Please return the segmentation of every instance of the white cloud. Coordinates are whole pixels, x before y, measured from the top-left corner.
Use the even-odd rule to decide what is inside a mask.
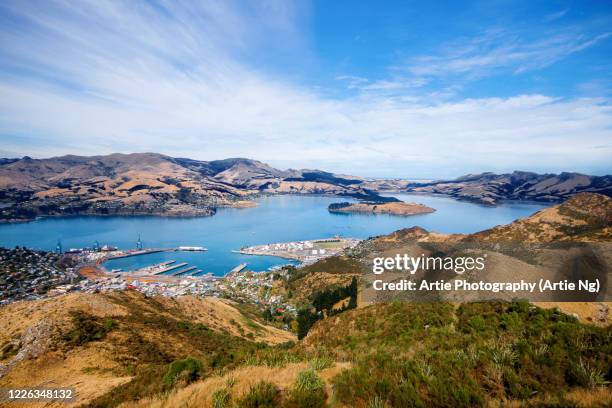
[[[569,12],[569,8],[567,8],[557,12],[551,13],[544,16],[544,21],[549,22],[555,21],[562,18],[563,17]]]
[[[575,53],[590,47],[610,37],[612,33],[608,32],[592,36],[588,36],[574,32],[566,33],[557,32],[546,37],[533,40],[523,39],[517,35],[501,30],[491,30],[478,37],[460,40],[446,46],[438,54],[421,56],[410,59],[407,64],[407,71],[421,77],[432,77],[463,76],[473,79],[492,75],[502,71],[518,73],[544,68]]]
[[[140,3],[83,2],[54,4],[49,8],[19,3],[13,11],[32,21],[29,28],[19,25],[0,28],[2,43],[0,59],[15,68],[0,75],[0,131],[4,151],[43,157],[65,153],[84,154],[138,151],[156,151],[170,155],[206,159],[241,156],[251,157],[286,167],[313,167],[365,175],[404,176],[450,176],[481,170],[533,169],[538,170],[609,170],[611,152],[609,146],[612,112],[607,100],[594,98],[567,100],[540,95],[520,95],[508,98],[487,98],[440,102],[421,96],[389,94],[383,91],[420,87],[419,79],[400,78],[376,81],[355,77],[338,77],[364,92],[351,97],[331,98],[252,63],[249,55],[263,46],[284,46],[285,37],[296,46],[304,45],[296,26],[297,12],[285,1],[256,9],[255,17],[228,2],[209,2],[197,7],[192,3],[162,2],[163,12]],[[493,63],[453,59],[433,63],[434,72],[451,68],[462,72]]]

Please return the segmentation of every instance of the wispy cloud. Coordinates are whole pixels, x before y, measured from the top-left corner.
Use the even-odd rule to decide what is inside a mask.
[[[569,8],[567,8],[557,12],[551,13],[544,16],[544,21],[549,22],[555,21],[560,19],[564,17],[569,11]]]
[[[410,59],[407,63],[407,71],[417,76],[434,77],[464,76],[470,78],[478,78],[506,72],[520,73],[543,68],[551,65],[575,53],[590,47],[610,37],[612,33],[607,32],[592,36],[576,33],[558,33],[539,39],[526,39],[516,34],[510,33],[504,30],[491,30],[478,37],[461,40],[447,45],[437,54],[420,56]]]
[[[243,2],[102,2],[93,0],[76,2],[7,2],[0,4],[0,132],[3,151],[44,157],[64,153],[87,154],[136,151],[157,151],[172,155],[206,159],[240,156],[251,157],[287,167],[318,167],[341,172],[391,176],[452,176],[465,172],[516,168],[556,170],[566,169],[570,162],[574,170],[609,169],[610,150],[592,147],[609,145],[612,113],[608,100],[600,98],[560,99],[537,94],[492,98],[441,100],[423,93],[413,96],[409,90],[422,89],[428,76],[451,72],[467,74],[503,66],[513,70],[536,63],[540,64],[604,38],[578,38],[568,47],[559,39],[551,39],[553,45],[566,47],[564,52],[538,60],[535,54],[546,46],[506,40],[496,45],[484,39],[463,44],[441,54],[413,61],[410,75],[396,75],[379,81],[356,77],[337,77],[361,92],[336,99],[283,75],[275,68],[259,64],[253,54],[269,52],[270,47],[303,47],[298,6],[285,1],[257,3],[246,10]],[[499,62],[504,50],[516,55]]]

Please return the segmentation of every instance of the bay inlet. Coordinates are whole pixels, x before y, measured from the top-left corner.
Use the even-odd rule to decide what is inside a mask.
[[[145,247],[160,248],[174,248],[182,246],[200,246],[209,249],[204,252],[159,252],[146,255],[115,259],[104,263],[107,269],[132,270],[169,261],[188,264],[215,275],[223,275],[239,264],[247,263],[248,268],[257,271],[292,262],[286,259],[270,256],[254,256],[233,252],[243,247],[290,241],[311,240],[339,236],[363,239],[414,226],[445,233],[471,233],[509,222],[529,215],[545,207],[541,204],[505,203],[496,207],[490,207],[445,197],[402,194],[389,194],[404,201],[421,203],[436,209],[434,213],[406,217],[382,214],[346,214],[330,213],[327,208],[332,203],[351,200],[336,197],[287,195],[267,196],[257,199],[258,206],[251,208],[220,208],[213,217],[170,217],[136,216],[105,217],[87,216],[42,218],[31,222],[0,225],[0,246],[11,248],[18,245],[36,249],[53,250],[60,239],[64,249],[90,247],[97,241],[101,245],[108,244],[122,249],[135,248],[139,234]]]

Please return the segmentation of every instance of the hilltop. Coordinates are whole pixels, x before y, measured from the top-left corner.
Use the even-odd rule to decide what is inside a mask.
[[[325,194],[347,196],[363,199],[388,200],[360,186],[363,180],[349,179],[318,170],[278,170],[255,160],[237,158],[207,162],[182,158],[176,158],[154,153],[136,153],[86,157],[71,155],[46,159],[3,159],[0,163],[0,218],[11,220],[29,219],[38,215],[96,214],[101,215],[212,215],[219,206],[245,207],[249,197],[263,193]]]
[[[441,194],[489,205],[493,205],[505,200],[515,200],[549,202],[557,202],[562,201],[580,192],[592,192],[612,196],[612,176],[591,176],[578,173],[544,174],[539,174],[531,172],[517,171],[507,174],[500,174],[488,173],[466,175],[453,180],[426,182],[428,183],[408,183],[407,191],[416,193]]]

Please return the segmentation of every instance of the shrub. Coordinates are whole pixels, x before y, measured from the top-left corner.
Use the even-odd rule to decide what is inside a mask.
[[[484,331],[486,328],[486,323],[483,317],[479,315],[478,315],[471,317],[468,322],[469,326],[474,330],[478,332],[480,331]]]
[[[334,360],[329,357],[324,356],[322,357],[315,357],[315,358],[311,360],[309,364],[311,369],[317,371],[323,370],[334,366],[335,364]]]
[[[314,370],[308,370],[298,373],[294,387],[291,393],[290,402],[290,406],[294,406],[298,408],[319,408],[324,406],[326,397],[325,390],[325,385],[322,379],[318,376]]]
[[[192,357],[188,357],[180,360],[176,360],[169,364],[168,369],[163,378],[163,383],[169,386],[174,385],[179,379],[183,380],[187,383],[190,383],[200,378],[202,371],[202,364],[200,360]]]
[[[387,406],[385,402],[381,397],[377,396],[375,396],[370,402],[368,405],[368,408],[386,408]]]
[[[67,344],[74,346],[79,346],[87,343],[91,341],[101,340],[115,325],[112,319],[108,319],[102,324],[96,316],[80,311],[75,311],[71,313],[73,328],[62,337]]]
[[[278,406],[279,398],[279,390],[272,384],[266,381],[262,381],[250,387],[247,393],[242,398],[238,400],[236,404],[238,408],[273,408]]]
[[[228,389],[224,387],[215,391],[212,396],[212,408],[231,408],[231,395]]]

